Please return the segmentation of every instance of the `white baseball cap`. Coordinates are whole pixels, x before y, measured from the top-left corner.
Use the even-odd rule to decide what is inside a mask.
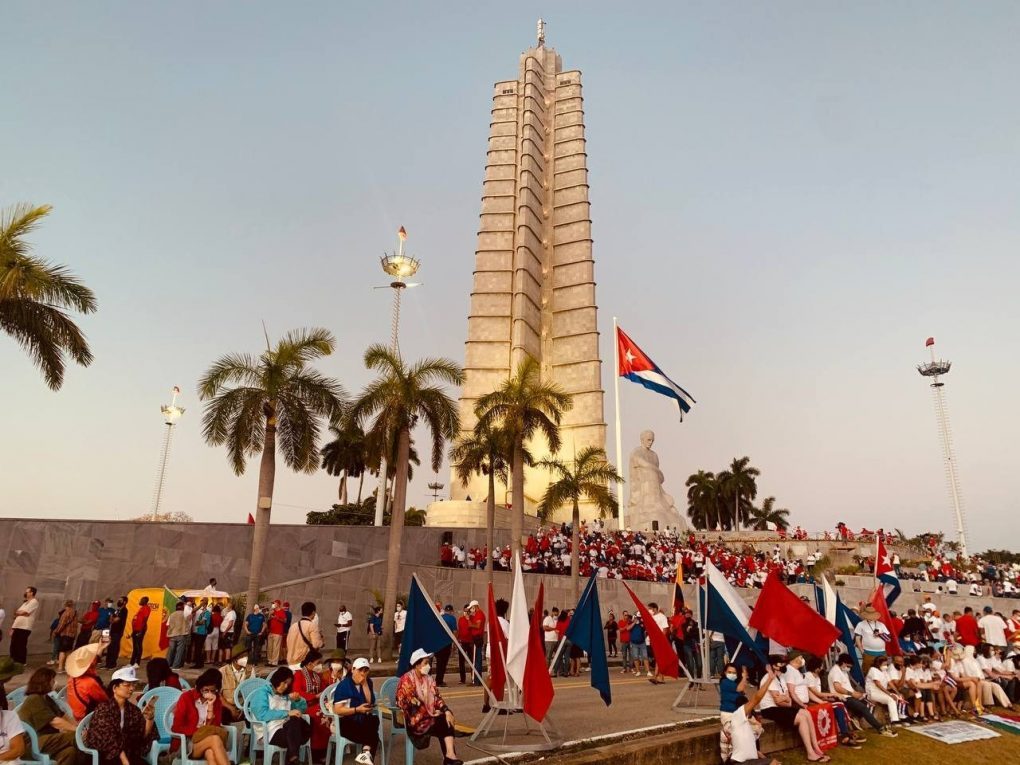
[[[352,665],[352,669],[361,669],[370,668],[370,664],[369,660],[363,657],[358,657],[360,658],[355,659]]]
[[[432,654],[420,648],[415,650],[412,654],[410,661],[411,666],[413,666],[423,659],[429,658]]]
[[[112,676],[111,681],[117,681],[134,683],[138,682],[137,674],[133,666],[128,665],[115,671]]]
[[[473,600],[469,602],[468,606],[469,608],[474,607],[480,607],[480,605],[478,601],[477,600]]]

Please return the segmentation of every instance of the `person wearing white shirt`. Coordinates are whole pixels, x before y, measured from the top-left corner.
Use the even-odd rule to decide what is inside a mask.
[[[29,586],[24,590],[24,602],[14,611],[14,617],[11,627],[11,635],[10,656],[16,663],[27,664],[27,643],[35,621],[39,606],[39,602],[36,598],[37,591],[35,587]]]
[[[876,658],[886,655],[887,642],[891,637],[887,628],[879,619],[879,614],[873,606],[867,605],[861,613],[862,619],[854,628],[855,644],[862,654],[862,663],[865,674],[869,671]]]
[[[1001,688],[1012,704],[1018,700],[1017,674],[1011,663],[1008,667],[999,657],[999,652],[1005,650],[986,644],[981,647],[977,657],[977,661],[987,681],[993,683]]]
[[[954,595],[958,594],[958,584],[956,580],[952,578],[946,579],[946,590],[948,594]]]
[[[975,582],[970,585],[969,592],[969,596],[980,597],[982,594],[982,590],[980,584]]]
[[[879,656],[874,658],[872,665],[866,675],[865,687],[868,699],[874,703],[886,706],[891,724],[897,724],[901,721],[898,710],[898,703],[901,699],[888,685],[888,676],[885,671],[885,666],[889,659],[884,656]]]
[[[394,620],[393,652],[399,656],[400,648],[406,624],[407,614],[401,603],[398,602],[395,607]]]
[[[336,621],[336,645],[337,649],[347,651],[348,647],[349,638],[354,619],[352,614],[348,610],[346,605],[341,604]]]
[[[729,745],[729,755],[725,761],[747,765],[780,765],[775,759],[763,757],[757,746],[757,735],[750,719],[755,709],[770,692],[771,682],[774,677],[772,668],[768,668],[761,684],[756,693],[745,704],[740,706],[722,721],[721,740]]]
[[[21,756],[26,753],[27,748],[26,743],[27,736],[22,722],[18,714],[11,710],[0,710],[0,760],[7,765],[22,765]]]
[[[853,663],[849,654],[844,653],[839,656],[836,663],[829,669],[828,677],[830,692],[840,699],[844,704],[854,715],[863,719],[875,730],[888,737],[895,737],[898,735],[887,727],[883,727],[879,721],[873,715],[869,706],[866,702],[866,694],[854,688],[849,673]]]
[[[665,636],[669,637],[669,627],[668,618],[659,609],[656,602],[650,602],[648,606],[653,618],[653,620]],[[661,672],[662,661],[656,661],[656,673],[651,679],[652,684],[663,684],[665,681]],[[650,636],[646,636],[646,645],[651,646]],[[652,648],[648,648],[650,653]]]
[[[820,676],[823,665],[822,660],[817,657],[813,656],[805,662],[805,673],[799,687],[803,691],[804,705],[813,704],[831,704],[839,732],[839,744],[854,749],[861,749],[860,742],[867,739],[858,739],[851,731],[849,724],[847,709],[835,693],[823,691]]]
[[[984,606],[984,615],[978,620],[978,624],[985,642],[993,646],[1005,648],[1007,644],[1006,635],[1007,626],[1004,620],[998,614],[994,613],[991,606]]]
[[[761,696],[758,707],[764,717],[787,729],[797,731],[801,738],[808,760],[815,762],[819,761],[828,762],[830,758],[826,756],[819,746],[811,716],[808,711],[795,706],[784,676],[788,664],[785,656],[773,653],[769,658],[771,672],[767,673],[763,679],[760,688],[766,688],[769,692]]]

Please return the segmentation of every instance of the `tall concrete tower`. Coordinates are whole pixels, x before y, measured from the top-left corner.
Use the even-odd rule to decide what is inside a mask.
[[[465,380],[459,405],[464,430],[475,425],[473,410],[476,400],[502,383],[527,353],[540,363],[543,379],[553,381],[573,396],[574,406],[563,421],[561,459],[569,460],[574,452],[590,445],[605,446],[606,428],[604,417],[591,228],[581,72],[563,69],[560,55],[544,45],[544,25],[540,20],[537,44],[521,54],[517,78],[495,83],[465,353]],[[485,502],[488,481],[481,476],[466,487],[453,476],[451,499]],[[546,471],[530,471],[525,480],[526,512],[533,512],[547,485]],[[508,502],[509,494],[497,485],[497,505]],[[538,458],[549,453],[544,443],[531,445]]]

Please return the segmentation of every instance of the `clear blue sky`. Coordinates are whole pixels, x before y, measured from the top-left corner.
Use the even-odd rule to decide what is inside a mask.
[[[406,355],[433,354],[462,359],[492,82],[516,76],[518,54],[533,41],[536,17],[546,17],[548,44],[583,72],[603,358],[611,359],[611,316],[700,402],[682,426],[668,401],[624,383],[624,449],[653,426],[670,491],[682,502],[685,476],[747,454],[762,471],[760,487],[809,529],[831,528],[836,521],[912,531],[951,527],[929,390],[914,370],[930,334],[954,364],[947,388],[974,548],[1017,546],[1016,336],[1020,322],[1020,101],[1014,96],[1020,63],[1020,6],[1014,3],[650,3],[629,11],[617,3],[8,3],[0,29],[4,106],[0,122],[0,207],[23,200],[55,206],[35,240],[39,254],[68,265],[97,291],[101,311],[83,321],[97,358],[91,369],[71,369],[62,392],[51,393],[21,350],[0,337],[4,415],[2,513],[36,517],[131,517],[149,509],[162,432],[159,406],[178,383],[187,409],[172,452],[165,507],[204,519],[243,521],[256,499],[256,472],[234,478],[224,452],[202,444],[195,380],[222,352],[259,350],[264,319],[274,337],[291,328],[321,324],[337,334],[340,351],[321,366],[355,392],[369,379],[359,360],[365,346],[388,336],[389,302],[377,260],[405,224],[426,286],[408,293],[402,342]],[[335,498],[335,481],[279,472],[274,519],[293,522]],[[408,494],[413,504],[425,504],[424,470]],[[612,422],[611,362],[605,365],[606,417]]]

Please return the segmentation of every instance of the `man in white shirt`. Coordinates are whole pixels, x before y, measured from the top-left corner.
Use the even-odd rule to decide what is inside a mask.
[[[25,729],[19,716],[16,712],[8,710],[0,710],[0,760],[7,765],[23,765],[20,757],[27,752]]]
[[[1005,622],[998,614],[994,613],[991,606],[985,606],[983,610],[985,614],[979,619],[978,624],[985,642],[993,646],[998,647],[1005,648],[1007,644],[1006,635],[1007,626]]]
[[[549,614],[543,618],[542,625],[544,636],[544,644],[546,655],[546,663],[548,664],[552,659],[559,641],[559,636],[557,630],[557,625],[559,613],[559,609],[554,607]]]
[[[336,624],[336,645],[337,649],[348,650],[349,637],[353,623],[353,616],[348,610],[346,606],[342,604],[339,609]]]
[[[879,615],[875,608],[869,604],[861,612],[862,620],[854,627],[855,644],[862,654],[862,661],[863,669],[866,674],[877,657],[885,655],[887,648],[887,642],[891,637],[887,628],[879,619]]]
[[[896,733],[887,728],[883,728],[880,722],[874,716],[865,700],[865,693],[856,690],[853,686],[849,673],[853,663],[849,654],[841,654],[828,673],[829,688],[831,693],[835,694],[852,714],[862,718],[875,730],[888,737],[896,737]]]
[[[407,614],[402,605],[398,602],[395,607],[394,620],[394,628],[393,649],[394,655],[399,655],[405,627]]]
[[[668,639],[669,633],[669,625],[668,618],[659,609],[656,602],[649,602],[648,607],[655,623]],[[651,679],[652,684],[661,684],[666,683],[661,672],[661,660],[656,660],[656,673]],[[650,635],[646,639],[646,645],[651,646]],[[649,651],[651,654],[652,650],[649,646]]]
[[[14,614],[14,618],[11,627],[11,637],[10,656],[14,661],[23,665],[27,665],[27,643],[33,627],[40,604],[36,598],[37,591],[35,587],[30,586],[25,589],[24,596],[24,601],[17,609]]]
[[[218,647],[220,655],[218,660],[222,664],[228,662],[231,656],[234,643],[237,614],[233,607],[229,599],[223,607],[221,614],[220,634],[219,638]]]

